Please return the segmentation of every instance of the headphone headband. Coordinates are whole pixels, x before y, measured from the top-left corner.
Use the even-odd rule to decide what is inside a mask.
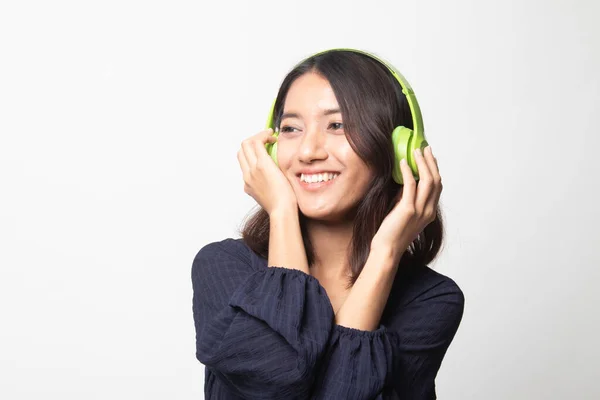
[[[411,112],[413,127],[413,131],[419,136],[423,135],[424,127],[421,111],[414,92],[412,88],[404,76],[391,64],[379,57],[362,50],[347,48],[334,48],[315,53],[306,58],[296,65],[297,66],[312,57],[334,51],[349,51],[366,55],[385,66],[389,70],[399,83],[406,98]],[[275,104],[275,100],[272,105],[266,125],[274,128],[273,123],[273,113]]]

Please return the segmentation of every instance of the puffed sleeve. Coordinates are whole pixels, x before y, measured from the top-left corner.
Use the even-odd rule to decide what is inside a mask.
[[[338,325],[334,326],[312,394],[312,399],[384,400],[391,399],[436,399],[435,378],[444,356],[457,330],[463,315],[464,297],[459,287],[447,277],[446,280],[429,287],[410,302],[399,307],[387,325],[380,324],[375,331],[364,331]]]
[[[318,366],[333,326],[333,310],[325,292],[314,277],[298,270],[274,266],[258,268],[251,262],[251,256],[235,247],[235,239],[207,244],[197,253],[192,265],[193,311],[196,334],[196,358],[209,369],[234,393],[242,398],[257,399],[308,399],[314,380],[314,371]]]

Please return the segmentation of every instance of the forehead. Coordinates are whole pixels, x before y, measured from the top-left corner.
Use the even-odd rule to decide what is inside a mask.
[[[339,106],[332,88],[327,79],[316,73],[306,73],[295,80],[290,87],[286,97],[284,108],[286,111],[291,108],[318,109],[333,108]]]

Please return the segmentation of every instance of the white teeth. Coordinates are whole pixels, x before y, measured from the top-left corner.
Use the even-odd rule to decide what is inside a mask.
[[[309,175],[301,174],[301,181],[303,181],[309,183],[315,183],[325,181],[325,182],[336,178],[339,174],[337,173],[321,173],[319,174],[315,174]]]

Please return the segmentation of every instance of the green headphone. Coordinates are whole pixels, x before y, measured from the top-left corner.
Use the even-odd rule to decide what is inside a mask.
[[[402,174],[399,163],[402,158],[406,158],[408,164],[411,168],[416,181],[419,179],[417,165],[413,155],[413,150],[417,148],[423,149],[429,145],[425,137],[421,111],[414,93],[407,80],[391,65],[380,59],[372,54],[360,50],[344,48],[326,50],[312,55],[314,56],[332,51],[351,51],[367,55],[379,62],[388,68],[401,85],[402,91],[406,97],[410,108],[413,122],[413,130],[403,126],[399,126],[394,129],[392,133],[392,139],[395,155],[394,167],[392,176],[395,182],[401,185],[403,184]],[[279,131],[275,129],[273,111],[274,113],[275,100],[271,107],[265,128],[272,128],[274,132],[273,136],[278,137]],[[268,153],[278,166],[277,155],[277,142],[265,144]]]

